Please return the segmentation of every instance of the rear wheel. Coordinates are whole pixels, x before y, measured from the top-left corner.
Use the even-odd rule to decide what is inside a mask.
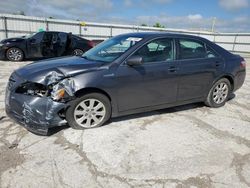
[[[223,106],[226,102],[227,101],[231,91],[231,85],[228,79],[224,78],[223,78],[219,80],[213,85],[213,86],[210,90],[206,100],[205,103],[208,106],[216,108]]]
[[[8,49],[6,53],[6,56],[8,60],[13,61],[22,61],[24,57],[23,51],[21,49],[14,47],[9,49]]]
[[[74,49],[73,52],[74,57],[75,56],[79,56],[83,55],[84,51],[80,49]]]
[[[101,126],[110,118],[111,114],[111,106],[110,101],[105,95],[98,93],[91,93],[83,96],[71,102],[70,106],[66,112],[66,119],[68,123],[72,128],[79,129],[84,129],[93,128]]]

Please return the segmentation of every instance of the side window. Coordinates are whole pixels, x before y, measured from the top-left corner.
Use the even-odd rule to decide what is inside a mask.
[[[39,32],[37,33],[33,36],[30,38],[33,39],[37,42],[41,42],[43,38],[44,34],[44,32]]]
[[[207,58],[211,58],[218,57],[218,56],[214,51],[214,50],[207,45],[206,44],[207,49],[206,47],[207,51],[206,54]]]
[[[182,59],[189,59],[202,58],[206,58],[206,49],[204,43],[192,40],[184,39],[180,39],[179,42],[179,58]]]
[[[173,40],[171,39],[166,38],[164,39],[157,39],[148,43],[140,48],[134,55],[137,55],[142,56],[144,64],[145,63],[152,62],[169,61],[173,60],[174,56]]]

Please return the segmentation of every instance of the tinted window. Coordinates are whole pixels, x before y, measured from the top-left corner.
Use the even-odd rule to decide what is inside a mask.
[[[206,49],[204,43],[192,40],[180,39],[179,42],[179,49],[180,47],[179,55],[180,59],[190,59],[201,58],[205,58],[206,56]]]
[[[44,35],[44,32],[40,32],[35,34],[31,37],[29,37],[36,40],[37,41],[41,41]]]
[[[144,63],[151,62],[168,61],[173,60],[173,40],[171,39],[157,39],[145,45],[138,50],[134,55],[138,55],[143,57],[143,61]]]

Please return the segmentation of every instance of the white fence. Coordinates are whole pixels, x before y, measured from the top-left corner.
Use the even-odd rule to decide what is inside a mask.
[[[36,32],[40,29],[52,31],[58,31],[71,32],[74,34],[90,39],[99,39],[103,40],[119,34],[133,32],[157,31],[168,32],[175,32],[196,35],[206,38],[218,44],[228,50],[233,52],[240,53],[250,53],[250,33],[215,33],[200,31],[201,32],[184,30],[159,28],[138,26],[129,25],[107,24],[88,22],[84,24],[79,21],[65,20],[53,19],[49,19],[37,17],[24,16],[18,15],[0,14],[0,39],[8,38],[17,36],[21,36]]]

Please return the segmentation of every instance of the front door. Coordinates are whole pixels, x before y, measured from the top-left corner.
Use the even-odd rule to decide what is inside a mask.
[[[178,65],[174,59],[174,40],[166,38],[160,38],[152,41],[146,44],[133,54],[134,55],[143,57],[143,64],[136,66],[130,66],[125,63],[120,65],[120,66],[117,70],[115,78],[117,84],[117,88],[118,106],[120,112],[133,109],[170,103],[176,102],[177,91],[178,85]]]

